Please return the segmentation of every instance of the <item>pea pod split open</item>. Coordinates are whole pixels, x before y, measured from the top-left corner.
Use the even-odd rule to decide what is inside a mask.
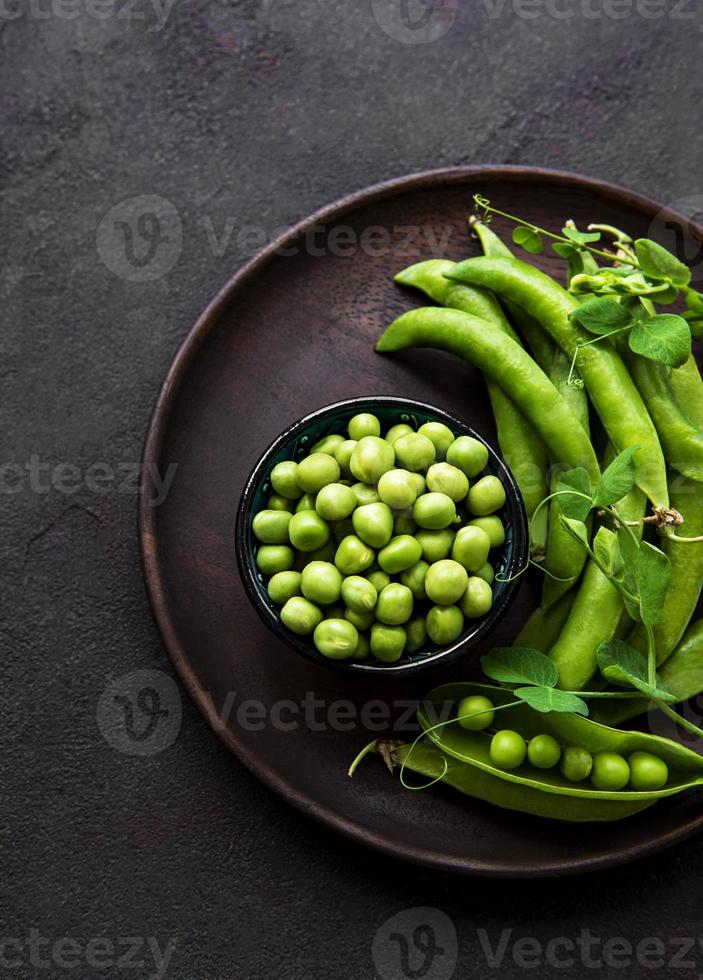
[[[532,423],[553,457],[572,467],[583,466],[595,481],[599,479],[600,471],[596,455],[590,440],[562,397],[550,380],[518,343],[495,329],[486,321],[456,310],[436,308],[421,308],[404,313],[386,329],[376,345],[377,352],[388,352],[415,347],[428,347],[452,352],[473,364],[499,385]]]
[[[485,287],[501,298],[507,298],[516,303],[537,319],[570,358],[578,352],[578,368],[592,402],[618,452],[634,445],[641,446],[637,460],[638,483],[655,507],[667,507],[669,503],[664,458],[657,433],[641,397],[624,363],[612,346],[601,344],[579,347],[592,339],[569,319],[569,314],[578,307],[578,302],[547,274],[517,259],[476,257],[458,264],[449,275],[452,280]]]
[[[667,784],[659,790],[601,790],[584,784],[570,782],[556,769],[538,770],[527,764],[508,771],[496,768],[489,755],[490,737],[485,731],[468,731],[455,724],[437,726],[438,719],[446,718],[446,705],[458,705],[463,698],[477,694],[487,696],[496,706],[509,704],[514,698],[511,691],[489,685],[464,682],[442,685],[429,693],[418,708],[418,719],[427,736],[447,755],[517,786],[526,787],[561,798],[621,802],[651,802],[703,785],[703,756],[669,739],[634,731],[624,731],[603,725],[578,715],[552,712],[544,715],[523,704],[500,710],[500,726],[512,728],[528,740],[544,733],[553,736],[562,747],[579,746],[593,754],[606,751],[618,753],[626,757],[635,752],[647,752],[663,760],[670,769]]]

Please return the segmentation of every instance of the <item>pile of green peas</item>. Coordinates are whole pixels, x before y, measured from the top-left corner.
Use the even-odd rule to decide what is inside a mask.
[[[406,422],[394,425],[381,437],[381,422],[374,414],[362,413],[351,418],[346,434],[331,434],[318,441],[301,461],[286,460],[275,465],[269,477],[273,492],[264,508],[253,517],[252,530],[257,539],[256,562],[285,626],[298,636],[311,635],[319,653],[334,660],[373,658],[385,663],[397,662],[405,652],[416,653],[429,643],[446,646],[459,638],[466,622],[486,616],[493,604],[494,569],[489,560],[491,552],[505,543],[505,527],[497,513],[507,501],[504,488],[497,476],[481,475],[490,457],[486,445],[466,435],[457,437],[443,422],[426,422],[416,430]]]
[[[527,740],[514,730],[503,729],[492,734],[489,752],[491,761],[496,767],[508,771],[518,768],[526,761],[539,770],[552,769],[558,765],[562,776],[570,782],[579,783],[589,779],[595,789],[603,791],[619,791],[627,788],[640,792],[661,790],[666,784],[669,776],[668,766],[663,760],[648,752],[636,751],[627,758],[613,751],[601,751],[593,754],[581,746],[563,746],[550,734],[541,734]],[[467,731],[482,731],[492,727],[495,714],[494,706],[490,699],[480,694],[462,699],[457,708],[457,723]]]

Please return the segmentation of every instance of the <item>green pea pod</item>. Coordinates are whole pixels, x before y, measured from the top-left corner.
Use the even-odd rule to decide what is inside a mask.
[[[488,381],[488,390],[496,425],[498,440],[502,453],[518,484],[530,519],[539,505],[548,494],[546,475],[548,464],[546,448],[532,426],[495,382]],[[445,307],[461,310],[485,320],[517,342],[518,338],[505,316],[495,297],[483,290],[451,282],[443,275],[456,264],[446,260],[429,260],[408,267],[393,278],[396,283],[419,289],[436,302]],[[543,553],[546,547],[547,525],[547,512],[543,508],[532,527],[532,541],[534,550]]]
[[[601,644],[616,635],[624,608],[621,594],[593,561],[589,561],[569,616],[559,638],[549,653],[559,672],[559,686],[563,689],[574,691],[585,689],[595,672],[597,652]],[[641,521],[645,508],[645,499],[641,491],[635,487],[617,506],[624,520]]]
[[[578,367],[592,402],[618,452],[636,444],[641,448],[637,456],[637,482],[656,507],[667,507],[669,502],[664,458],[655,427],[623,361],[611,345],[596,344],[580,348],[578,355]],[[524,308],[540,322],[569,357],[574,357],[579,346],[592,338],[569,319],[569,314],[578,307],[578,302],[547,274],[517,259],[476,257],[462,262],[449,274],[453,280],[482,286],[494,292],[499,298],[506,297]]]
[[[467,731],[457,724],[437,726],[437,719],[446,718],[446,704],[457,705],[465,696],[484,695],[496,705],[506,705],[515,699],[511,691],[494,686],[464,682],[443,685],[431,691],[418,710],[418,719],[427,736],[447,755],[515,785],[529,787],[554,796],[562,803],[569,799],[633,802],[651,802],[703,785],[703,756],[670,739],[634,731],[624,731],[599,724],[588,718],[568,713],[540,713],[523,703],[503,710],[496,714],[501,726],[519,732],[526,740],[541,734],[551,734],[563,746],[580,746],[593,754],[603,751],[617,752],[625,757],[637,751],[648,752],[663,760],[669,768],[669,778],[665,787],[659,790],[639,791],[625,789],[617,791],[599,790],[589,784],[569,782],[557,769],[539,770],[526,763],[508,772],[494,766],[489,754],[491,736],[484,731]]]
[[[486,376],[495,381],[531,422],[541,437],[552,456],[573,467],[584,466],[595,480],[599,479],[600,470],[595,452],[586,433],[552,383],[520,345],[483,320],[459,311],[435,308],[421,308],[404,313],[386,329],[376,345],[376,351],[387,352],[415,347],[429,347],[453,352],[478,367]]]
[[[668,465],[693,480],[703,483],[703,431],[688,416],[685,410],[678,403],[665,366],[631,352],[626,355],[626,363],[656,426]]]
[[[663,610],[654,628],[655,647],[658,665],[664,663],[678,645],[695,611],[703,586],[703,544],[684,544],[665,537],[659,544],[672,562],[672,571]],[[672,504],[684,517],[683,534],[693,537],[703,534],[703,491],[698,483],[672,472],[670,479],[670,493]],[[636,624],[627,642],[643,653],[647,651],[646,633],[641,624]]]
[[[703,381],[693,352],[684,366],[672,370],[669,375],[669,382],[678,404],[698,430],[703,430]]]
[[[519,783],[508,782],[476,766],[464,763],[445,754],[432,744],[420,743],[413,745],[392,743],[384,749],[384,743],[379,743],[378,750],[390,761],[430,780],[439,781],[465,795],[505,809],[549,819],[574,822],[601,822],[621,819],[654,805],[651,800],[605,801],[600,799],[570,798],[559,797]]]
[[[686,701],[703,692],[703,620],[699,620],[689,627],[679,645],[658,672],[664,687],[677,697],[678,702]],[[603,700],[592,706],[591,717],[596,721],[610,725],[619,724],[655,708],[655,704],[643,698],[622,700]]]
[[[569,616],[576,594],[575,589],[564,595],[547,609],[542,606],[537,607],[525,623],[514,641],[514,645],[538,650],[545,653],[556,643]]]

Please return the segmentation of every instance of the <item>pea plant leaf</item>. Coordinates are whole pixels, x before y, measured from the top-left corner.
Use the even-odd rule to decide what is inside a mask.
[[[561,524],[568,533],[588,549],[589,546],[589,538],[588,529],[584,522],[566,517],[562,514],[560,517]]]
[[[560,476],[555,491],[560,494],[557,498],[562,514],[571,519],[584,522],[592,508],[592,489],[590,477],[586,469],[581,467],[565,471]]]
[[[635,455],[641,447],[636,445],[627,448],[617,456],[605,471],[593,494],[593,502],[595,507],[607,507],[618,502],[632,490],[636,481],[636,465],[634,459]]]
[[[577,246],[567,243],[559,242],[555,242],[550,245],[555,253],[562,258],[567,259],[571,259],[574,254],[578,252]]]
[[[622,640],[612,639],[601,644],[597,653],[597,662],[602,675],[609,682],[620,687],[632,687],[651,698],[673,704],[678,698],[667,690],[658,675],[655,687],[648,682],[647,661],[643,654],[631,647]]]
[[[642,542],[639,549],[635,565],[635,578],[640,598],[640,613],[642,621],[645,625],[652,626],[657,622],[663,608],[672,571],[671,561],[662,551],[647,542]]]
[[[641,270],[646,276],[656,279],[665,280],[677,286],[687,286],[691,280],[691,270],[670,252],[652,240],[646,239],[638,239],[635,243],[635,251]]]
[[[539,254],[543,249],[543,242],[542,238],[538,232],[531,228],[523,226],[518,226],[513,230],[512,237],[514,243],[521,247],[530,254]]]
[[[562,235],[578,245],[584,245],[594,243],[600,240],[601,236],[600,232],[582,232],[575,228],[565,226],[562,230]]]
[[[542,652],[530,648],[516,647],[496,648],[482,658],[481,662],[484,673],[491,679],[508,684],[527,684],[552,688],[558,683],[558,671],[556,665]]]
[[[601,527],[594,538],[593,551],[608,576],[615,579],[620,579],[624,572],[625,566],[617,534],[606,527]]]
[[[571,320],[577,323],[590,333],[597,335],[608,335],[618,330],[626,328],[634,322],[631,313],[624,307],[614,300],[603,296],[597,296],[584,303],[569,314]]]
[[[513,693],[535,710],[541,713],[557,712],[562,713],[573,713],[585,716],[589,714],[588,705],[583,699],[572,693],[559,690],[549,687],[534,686],[515,689]]]
[[[691,353],[691,328],[683,317],[673,314],[658,314],[637,321],[629,335],[628,341],[631,349],[635,353],[673,368],[679,367],[686,363]]]

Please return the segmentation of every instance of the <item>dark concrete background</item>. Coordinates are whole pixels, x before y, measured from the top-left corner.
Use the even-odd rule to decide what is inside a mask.
[[[2,69],[2,459],[35,471],[2,469],[1,695],[3,700],[1,929],[2,977],[148,977],[156,972],[146,944],[125,960],[130,935],[177,943],[165,974],[178,980],[400,977],[394,942],[373,937],[392,915],[422,905],[445,911],[460,938],[457,977],[580,976],[697,976],[703,969],[700,946],[672,963],[677,937],[696,937],[701,919],[702,847],[697,839],[636,866],[580,880],[522,883],[457,880],[389,862],[322,831],[274,797],[225,751],[184,696],[182,725],[175,745],[155,756],[136,758],[112,748],[97,725],[99,698],[111,679],[143,667],[172,673],[147,607],[138,561],[134,480],[151,407],[175,349],[208,299],[263,239],[334,198],[378,180],[425,168],[467,163],[519,163],[565,168],[623,183],[689,212],[702,210],[701,17],[694,4],[663,0],[560,0],[557,5],[479,0],[440,4],[428,28],[447,27],[444,37],[426,44],[397,18],[401,0],[211,0],[177,0],[170,9],[150,0],[6,0],[0,15]],[[182,226],[182,249],[167,253],[157,279],[126,280],[101,223],[108,210],[142,195],[158,195],[175,206]],[[625,966],[618,946],[599,970],[578,953],[573,967],[525,969],[515,962],[513,938],[578,938],[583,928],[636,945],[651,936],[667,942],[667,967]],[[513,930],[502,965],[491,967],[479,943],[481,927],[495,946],[504,928]],[[97,462],[109,466],[100,489],[89,474]],[[439,959],[426,977],[450,977]]]

